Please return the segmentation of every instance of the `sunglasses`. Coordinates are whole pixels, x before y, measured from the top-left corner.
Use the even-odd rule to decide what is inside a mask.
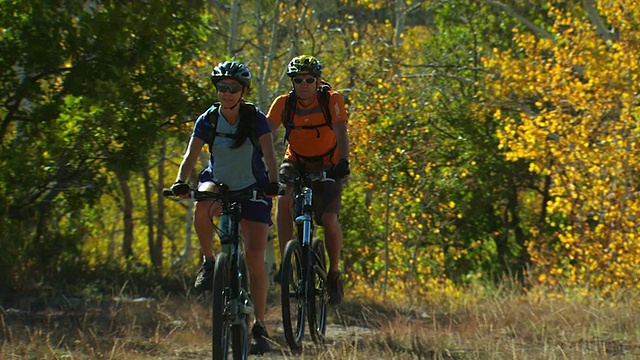
[[[227,92],[227,91],[233,94],[235,94],[241,91],[242,91],[243,86],[240,84],[233,84],[223,83],[221,82],[216,85],[218,92],[223,93]]]
[[[311,84],[315,82],[316,82],[317,79],[313,77],[311,78],[294,78],[293,80],[296,84],[300,84],[304,82],[308,83],[306,84]]]

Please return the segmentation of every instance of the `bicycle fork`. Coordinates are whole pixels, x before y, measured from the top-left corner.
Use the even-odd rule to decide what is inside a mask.
[[[229,288],[225,290],[229,292],[229,305],[228,314],[233,324],[237,324],[241,322],[244,317],[253,315],[254,309],[248,290],[243,288],[243,277],[249,275],[243,273],[242,261],[241,260],[239,224],[240,220],[239,213],[239,209],[233,209],[239,204],[232,204],[229,213],[223,213],[220,218],[221,238],[221,243],[222,251],[228,253],[231,261],[230,266],[230,276],[232,277]],[[234,216],[234,221],[229,221],[231,216]]]
[[[312,209],[312,190],[309,188],[305,188],[302,193],[298,196],[302,197],[302,208],[298,210],[300,211],[299,214],[295,219],[295,223],[298,225],[301,232],[298,233],[302,235],[301,244],[303,246],[310,246],[313,234]]]
[[[311,248],[311,243],[314,233],[314,228],[312,216],[312,190],[309,188],[305,188],[302,193],[297,196],[302,196],[302,208],[300,209],[300,214],[294,219],[298,227],[298,234],[301,234],[300,242],[302,250],[302,263],[303,267],[302,278],[302,283],[308,285],[303,288],[304,294],[304,298],[307,299],[313,295],[312,290],[314,289],[314,285],[312,281],[313,273],[308,265],[313,259],[313,251]]]

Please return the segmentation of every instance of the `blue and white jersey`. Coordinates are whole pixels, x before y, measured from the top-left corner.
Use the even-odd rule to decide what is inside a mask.
[[[261,187],[268,182],[266,167],[260,152],[253,144],[249,137],[238,148],[230,148],[235,140],[232,136],[238,133],[239,120],[232,126],[222,114],[222,112],[218,112],[217,129],[214,130],[212,122],[208,120],[207,113],[214,115],[211,108],[197,118],[192,136],[201,139],[209,145],[210,157],[208,169],[203,170],[200,176],[201,181],[212,180],[226,184],[231,191],[240,190],[256,184]],[[270,128],[264,113],[257,109],[254,128],[258,138],[266,133],[270,132]],[[217,136],[213,137],[214,131]]]

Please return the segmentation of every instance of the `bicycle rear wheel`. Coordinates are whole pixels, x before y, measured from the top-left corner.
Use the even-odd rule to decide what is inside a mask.
[[[285,337],[290,349],[296,351],[301,349],[304,334],[305,308],[304,290],[302,286],[302,255],[300,243],[294,239],[288,242],[285,248],[283,258],[281,270],[281,296],[282,318]]]
[[[310,332],[313,341],[318,344],[324,342],[326,327],[328,292],[326,284],[326,272],[327,266],[325,248],[324,242],[319,239],[314,239],[312,243],[312,254],[311,259],[314,266],[308,286],[310,286],[308,304],[308,317]]]
[[[223,252],[217,255],[214,271],[214,276],[212,296],[213,298],[212,333],[212,346],[213,360],[227,360],[229,351],[230,336],[229,301],[230,270],[228,254]]]

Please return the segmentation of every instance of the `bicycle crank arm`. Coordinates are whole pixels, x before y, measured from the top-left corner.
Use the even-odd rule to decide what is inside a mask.
[[[316,264],[314,266],[314,271],[321,275],[322,278],[325,279],[327,278],[328,274],[326,271]]]

